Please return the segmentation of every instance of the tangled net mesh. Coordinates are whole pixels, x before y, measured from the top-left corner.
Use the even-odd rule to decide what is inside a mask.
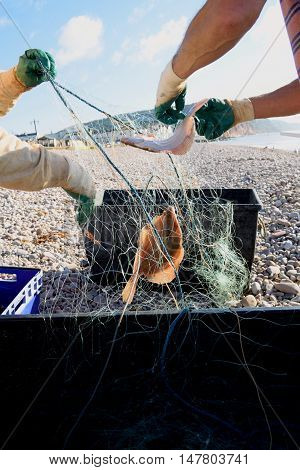
[[[75,125],[68,129],[69,139],[75,141],[81,139],[89,149],[84,151],[86,163],[92,163],[92,170],[96,179],[102,174],[111,174],[114,190],[101,186],[98,196],[98,205],[83,232],[83,240],[89,265],[75,274],[55,273],[50,283],[52,299],[50,303],[46,291],[41,308],[42,313],[55,313],[55,306],[60,302],[66,288],[72,290],[72,298],[68,300],[67,311],[74,313],[114,313],[123,311],[122,291],[133,271],[133,265],[141,229],[169,206],[174,207],[183,235],[184,259],[174,281],[166,285],[156,285],[140,277],[135,296],[131,305],[126,306],[126,311],[171,311],[185,307],[194,308],[221,307],[233,305],[241,296],[248,282],[249,272],[245,261],[236,247],[235,232],[233,217],[234,203],[222,197],[222,191],[214,189],[207,190],[187,188],[181,175],[180,158],[176,160],[169,154],[164,154],[169,168],[167,178],[147,166],[147,154],[140,150],[141,158],[145,163],[146,178],[141,178],[138,190],[132,183],[126,172],[111,164],[115,150],[121,150],[124,160],[132,151],[131,147],[120,146],[120,138],[126,135],[153,134],[160,139],[166,138],[173,130],[158,123],[150,112],[113,116],[83,125],[74,112]]]
[[[52,272],[41,307],[41,313],[56,313],[57,307],[68,290],[71,295],[65,302],[65,311],[72,314],[89,313],[94,317],[131,310],[137,312],[151,310],[160,313],[175,310],[181,310],[169,329],[164,345],[161,371],[165,376],[166,351],[175,323],[187,309],[230,305],[241,296],[247,284],[249,272],[245,261],[236,247],[236,237],[233,219],[235,203],[227,201],[218,190],[206,191],[184,184],[180,164],[174,162],[170,155],[166,155],[173,177],[150,170],[146,181],[134,186],[125,172],[119,170],[118,165],[112,166],[111,156],[119,138],[124,135],[140,133],[154,133],[157,137],[166,138],[170,131],[156,122],[151,114],[146,112],[120,116],[115,120],[112,116],[85,126],[80,122],[66,98],[61,95],[61,100],[74,117],[75,126],[69,129],[69,138],[75,142],[79,138],[88,144],[89,150],[85,150],[85,155],[75,154],[82,157],[87,166],[92,163],[95,179],[104,174],[111,174],[112,187],[119,188],[119,192],[106,191],[99,206],[86,227],[81,240],[84,244],[90,265],[76,272]],[[140,371],[139,390],[144,384],[149,396],[140,394],[140,414],[136,412],[137,403],[131,392],[136,389],[136,375],[131,377],[132,385],[128,386],[129,376],[123,377],[123,390],[118,379],[113,380],[118,404],[125,391],[126,407],[125,413],[119,413],[116,426],[103,427],[103,413],[100,426],[97,418],[96,434],[116,442],[116,448],[148,447],[159,448],[157,440],[172,436],[174,448],[182,448],[182,433],[188,449],[209,448],[212,436],[215,448],[227,448],[223,441],[223,432],[216,434],[215,428],[206,427],[204,420],[206,403],[202,401],[198,410],[202,419],[191,423],[189,415],[176,417],[178,409],[164,400],[161,405],[161,394],[157,398],[156,414],[153,411],[153,371],[153,367],[147,371],[151,377],[150,385],[145,384],[145,370]],[[176,280],[166,286],[158,286],[141,279],[132,305],[123,307],[122,290],[132,272],[139,234],[142,228],[166,207],[170,205],[174,207],[182,230],[185,255]],[[195,363],[197,382],[201,379],[200,387],[203,394],[203,381],[212,382],[215,391],[221,389],[220,402],[211,396],[211,386],[207,389],[207,403],[231,413],[230,398],[233,405],[237,400],[229,394],[234,390],[238,395],[238,422],[247,402],[237,386],[231,389],[222,378],[219,370],[211,377],[199,372],[199,364]],[[236,354],[237,363],[230,363],[248,371],[249,383],[254,383],[256,392],[255,408],[261,406],[272,445],[272,433],[264,403],[273,411],[270,403],[261,392],[247,363],[242,344],[244,340],[240,327],[239,317],[236,313],[237,333],[224,323],[221,331],[213,320],[212,328],[207,327],[214,337],[217,332],[224,337],[228,345],[227,333],[232,332],[241,345],[241,356]],[[111,356],[112,345],[91,395],[79,414],[66,439],[66,444],[93,400],[101,382]],[[179,370],[184,376],[180,382],[183,393],[187,377],[186,366],[192,360],[184,353],[179,356],[185,363]],[[176,355],[184,347],[185,337],[184,331],[184,338],[178,338],[179,343],[175,343]],[[72,340],[62,358],[68,353],[77,337],[84,331],[87,322]],[[226,364],[222,352],[221,359],[208,361],[215,364],[221,361],[221,370]],[[130,423],[127,414],[131,415],[131,407],[138,419]],[[131,149],[122,148],[124,160],[130,154]],[[178,393],[169,386],[166,390],[178,399]],[[266,345],[257,343],[255,347],[255,353]],[[283,431],[289,434],[282,422],[276,416]],[[260,419],[254,433],[262,430]],[[144,407],[149,403],[151,409],[148,414]],[[117,418],[108,416],[111,425]],[[215,350],[215,338],[209,351]],[[145,154],[141,157],[147,170]],[[235,374],[239,386],[241,375]],[[216,414],[214,422],[221,422]],[[246,418],[249,426],[250,411]],[[110,383],[108,387],[111,396],[112,388]],[[126,391],[131,401],[127,402]],[[28,407],[19,424],[30,408]],[[111,345],[116,338],[116,330]],[[145,349],[141,343],[141,353]],[[230,444],[231,449],[238,446]],[[287,355],[289,362],[292,355]]]

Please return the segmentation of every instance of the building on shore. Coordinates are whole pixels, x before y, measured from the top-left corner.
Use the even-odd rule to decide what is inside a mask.
[[[37,138],[37,133],[24,133],[16,135],[16,137],[23,141],[30,142],[36,142]]]
[[[60,147],[61,145],[60,141],[59,141],[55,138],[49,135],[47,135],[37,138],[37,143],[44,146],[49,148]]]

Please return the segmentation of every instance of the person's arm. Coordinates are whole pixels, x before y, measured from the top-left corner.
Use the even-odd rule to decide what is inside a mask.
[[[208,0],[192,21],[189,26],[182,43],[174,57],[162,73],[158,87],[155,108],[156,117],[161,121],[167,124],[174,124],[185,116],[181,113],[184,107],[186,80],[192,73],[215,61],[232,49],[253,25],[261,13],[266,0]],[[175,102],[175,110],[173,106]]]
[[[19,96],[23,93],[29,89],[19,82],[16,76],[16,68],[14,67],[6,71],[0,72],[0,116],[4,116],[11,110]]]
[[[54,79],[56,75],[56,71],[55,62],[52,56],[48,53],[39,49],[29,49],[20,57],[17,65],[6,71],[0,73],[0,116],[6,115],[11,109],[21,94],[42,83],[49,80],[49,75]]]
[[[231,100],[227,99],[223,100],[212,98],[195,114],[196,128],[199,135],[203,135],[210,140],[218,137],[231,128],[240,123],[257,119],[288,116],[300,113],[300,84],[297,79],[288,85],[266,94],[241,100]]]
[[[38,191],[46,188],[61,187],[72,197],[79,203],[79,210],[77,214],[77,219],[80,225],[84,226],[88,220],[93,210],[96,191],[94,183],[86,169],[73,159],[61,154],[50,151],[39,145],[30,145],[11,135],[0,129],[0,187],[14,190],[31,191]]]
[[[297,79],[289,84],[269,93],[262,95],[250,98],[253,106],[255,119],[288,116],[300,113],[300,83]]]
[[[173,70],[175,74],[182,78],[186,79],[194,72],[210,64],[223,56],[235,46],[257,20],[267,0],[208,0],[203,7],[194,18],[190,24],[180,47],[173,59]]]
[[[95,185],[88,172],[74,160],[64,155],[49,151],[42,146],[28,144],[0,129],[0,187],[8,189],[28,191],[38,191],[45,188],[61,187],[79,203],[78,221],[82,226],[86,224],[94,206],[94,199],[96,195]],[[48,80],[50,75],[54,80],[56,74],[55,63],[51,55],[43,51],[35,49],[26,51],[20,58],[17,66],[0,74],[0,116],[5,115],[13,106],[20,94]]]
[[[15,136],[11,135],[2,129],[0,129],[0,187],[8,189],[28,191],[38,191],[46,188],[57,187],[61,187],[66,190],[72,192],[85,195],[91,198],[95,197],[95,187],[89,175],[84,168],[73,159],[61,154],[46,149],[40,145],[32,145],[20,140]]]

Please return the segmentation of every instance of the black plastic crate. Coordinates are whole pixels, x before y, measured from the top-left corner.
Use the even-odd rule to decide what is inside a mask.
[[[3,406],[0,427],[0,442],[2,447],[17,423],[18,424],[4,447],[10,449],[59,449],[64,447],[82,449],[224,449],[296,449],[300,441],[300,430],[298,409],[300,388],[299,381],[299,359],[300,308],[270,308],[268,309],[208,310],[196,311],[184,317],[176,326],[170,339],[165,360],[165,378],[161,371],[160,362],[167,335],[177,314],[154,313],[126,314],[121,324],[107,370],[91,404],[66,444],[64,439],[93,392],[107,358],[119,316],[58,315],[52,316],[31,315],[16,317],[0,317],[0,395]],[[197,410],[209,412],[224,423],[198,414]],[[179,394],[192,408],[177,399]],[[260,401],[267,415],[267,423]],[[249,370],[254,378],[256,386],[250,376]],[[256,385],[260,391],[259,400]],[[268,425],[272,436],[271,443]]]
[[[102,204],[97,207],[89,226],[89,232],[94,236],[94,241],[85,236],[85,248],[94,279],[103,284],[125,280],[122,273],[127,273],[134,260],[138,238],[141,228],[148,222],[139,203],[131,192],[123,190],[106,190],[103,195]],[[209,211],[210,203],[217,198],[220,203],[232,202],[233,206],[234,238],[235,246],[245,260],[250,271],[253,262],[255,249],[258,218],[258,214],[262,207],[256,191],[252,189],[190,189],[184,192],[194,211],[205,215],[205,211]],[[178,200],[184,201],[183,191],[179,189],[169,190],[160,189],[158,190],[138,191],[144,202],[147,209],[152,216]],[[179,271],[179,277],[183,280],[192,283],[196,282],[188,261],[184,260]],[[207,231],[211,230],[209,221],[203,216],[203,226]],[[183,203],[180,207],[183,214],[187,211],[187,204]],[[186,234],[182,233],[185,240]],[[199,252],[194,254],[199,257]]]

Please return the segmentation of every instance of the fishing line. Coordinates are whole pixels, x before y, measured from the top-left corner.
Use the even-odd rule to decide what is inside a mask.
[[[293,437],[278,414],[261,388],[257,384],[253,375],[248,366],[243,349],[242,342],[241,329],[238,314],[238,312],[235,312],[233,309],[229,308],[229,310],[232,314],[236,316],[238,320],[237,323],[239,331],[240,343],[242,352],[242,356],[245,358],[243,362],[225,334],[224,338],[227,344],[237,359],[244,368],[250,379],[253,383],[257,393],[260,405],[262,403],[261,398],[262,397],[277,419],[279,423],[285,431],[298,450],[300,448],[298,444]],[[219,326],[214,317],[212,317],[213,322],[216,327],[221,334],[222,332]],[[262,405],[263,413],[266,418],[266,411]],[[267,418],[266,420],[267,425],[269,429],[269,424]]]
[[[8,10],[6,8],[2,1],[0,0],[0,5],[3,9],[8,17],[16,28],[19,33],[29,48],[31,48],[31,46],[25,35],[24,35],[22,31],[16,22],[10,14]]]
[[[123,127],[127,127],[128,129],[133,131],[140,135],[144,134],[138,129],[126,122],[126,123],[117,117],[110,114],[104,110],[99,108],[69,89],[62,85],[56,81],[53,80],[53,82],[56,86],[77,99],[81,102],[85,104],[95,110],[105,115],[105,116],[113,121],[117,122],[119,124]],[[181,183],[181,179],[178,171],[174,161],[171,155],[172,154],[167,153],[172,165],[176,175],[180,183]]]
[[[124,181],[139,202],[145,215],[151,226],[158,241],[160,242],[162,249],[165,253],[168,260],[174,269],[180,292],[179,294],[182,301],[184,300],[180,281],[176,269],[175,269],[164,244],[152,223],[152,220],[143,201],[135,188],[117,166],[113,162],[100,144],[96,140],[88,129],[79,119],[60,91],[59,88],[101,113],[105,115],[122,126],[127,125],[119,119],[100,109],[90,103],[56,82],[50,77],[48,72],[38,60],[38,63],[47,75],[52,86],[60,99],[78,125],[80,132],[83,129],[109,164]],[[163,350],[163,354],[161,358],[161,370],[164,376],[166,376],[165,363],[168,345],[172,335],[178,322],[184,315],[188,314],[189,308],[185,307],[178,315],[178,321],[174,321],[167,336]],[[30,49],[31,46],[19,27],[0,0],[0,4],[7,15],[12,22]],[[74,426],[76,426],[92,400],[102,379],[105,369],[95,388],[94,393],[81,412],[77,421]],[[248,80],[243,87],[245,87],[259,66],[270,51],[279,36],[278,35],[269,48],[262,59],[258,64]],[[179,180],[180,178],[171,155],[167,154],[172,163]],[[176,392],[171,392],[183,403],[186,401],[181,397],[177,396]],[[210,417],[224,423],[216,417],[212,415]],[[68,439],[75,427],[73,427],[67,437]],[[134,130],[136,129],[128,124],[128,128]],[[193,408],[193,405],[186,403],[191,409]],[[23,419],[25,415],[30,409],[27,409],[22,418]],[[239,359],[240,363],[243,365],[240,358]],[[243,88],[239,93],[242,93]],[[196,414],[198,411],[194,410]],[[115,336],[117,331],[116,329]]]
[[[56,81],[53,80],[53,83],[58,87],[88,106],[97,111],[103,114],[108,118],[116,122],[122,126],[122,127],[126,127],[130,130],[136,131],[136,129],[131,125],[127,123],[126,123],[117,117],[110,114],[94,105],[67,88]]]
[[[65,99],[48,73],[49,80],[62,102],[70,112],[74,119],[80,123],[87,134],[109,163],[123,179],[131,190],[136,196],[151,227],[158,240],[167,259],[173,268],[175,273],[180,291],[179,294],[179,301],[184,302],[184,297],[179,276],[172,259],[169,254],[167,249],[164,244],[164,243],[152,221],[151,217],[146,208],[142,199],[136,189],[114,163],[110,158],[103,148],[97,141],[84,124],[83,125],[69,104]],[[111,347],[107,359],[97,382],[89,399],[78,416],[74,424],[68,434],[64,445],[66,446],[71,436],[81,420],[89,406],[93,400],[100,385],[103,377],[107,369],[113,350],[115,340],[127,306],[127,303],[116,327]]]
[[[159,242],[164,253],[168,261],[174,270],[179,290],[179,300],[182,301],[184,300],[184,296],[179,277],[178,272],[168,251],[158,231],[152,221],[151,215],[148,212],[143,201],[136,188],[132,185],[128,179],[120,169],[114,163],[99,142],[95,138],[91,133],[84,123],[82,123],[70,105],[59,90],[51,76],[40,60],[36,59],[39,65],[47,76],[52,86],[60,99],[64,105],[68,110],[73,118],[75,122],[79,123],[79,129],[82,128],[93,142],[109,164],[124,181],[135,196],[139,202],[144,213],[156,237]]]
[[[241,434],[241,431],[227,422],[223,420],[216,415],[205,410],[195,406],[191,403],[186,400],[177,392],[174,389],[171,385],[168,376],[166,368],[166,359],[169,343],[177,325],[182,318],[190,314],[190,308],[186,307],[180,312],[170,326],[164,343],[162,353],[160,359],[160,372],[167,390],[179,401],[187,408],[191,410],[194,413],[202,417],[208,418],[237,433]]]
[[[26,416],[29,412],[40,395],[43,391],[50,380],[53,376],[72,347],[81,333],[80,330],[73,338],[72,340],[50,373],[37,392],[34,397],[28,405],[15,425],[1,446],[2,451],[16,432],[18,428],[21,424]]]
[[[59,87],[67,91],[66,89],[55,82],[40,60],[36,59],[39,65],[46,75],[53,88],[64,105],[68,109],[75,122],[79,123],[79,128],[82,127],[88,136],[102,154],[106,160],[117,173],[122,178],[138,200],[147,219],[155,235],[161,246],[162,250],[171,266],[174,270],[179,290],[179,301],[184,302],[184,296],[179,277],[178,272],[168,251],[158,231],[154,225],[151,217],[147,210],[141,197],[134,186],[130,182],[120,169],[115,165],[99,142],[94,137],[85,125],[80,120],[70,105],[66,100],[60,91]],[[93,392],[90,398],[79,415],[74,425],[67,436],[66,441],[67,442],[75,428],[76,428],[88,407],[92,401],[98,389],[107,367],[112,353],[113,343],[105,365]],[[31,48],[30,44],[25,38],[25,36],[9,14],[1,1],[1,5],[12,21],[26,43]],[[115,339],[125,311],[126,305],[115,330],[114,339]],[[78,96],[71,92],[70,93],[75,97],[96,109],[95,107]],[[22,420],[27,412],[27,409],[21,418]]]

